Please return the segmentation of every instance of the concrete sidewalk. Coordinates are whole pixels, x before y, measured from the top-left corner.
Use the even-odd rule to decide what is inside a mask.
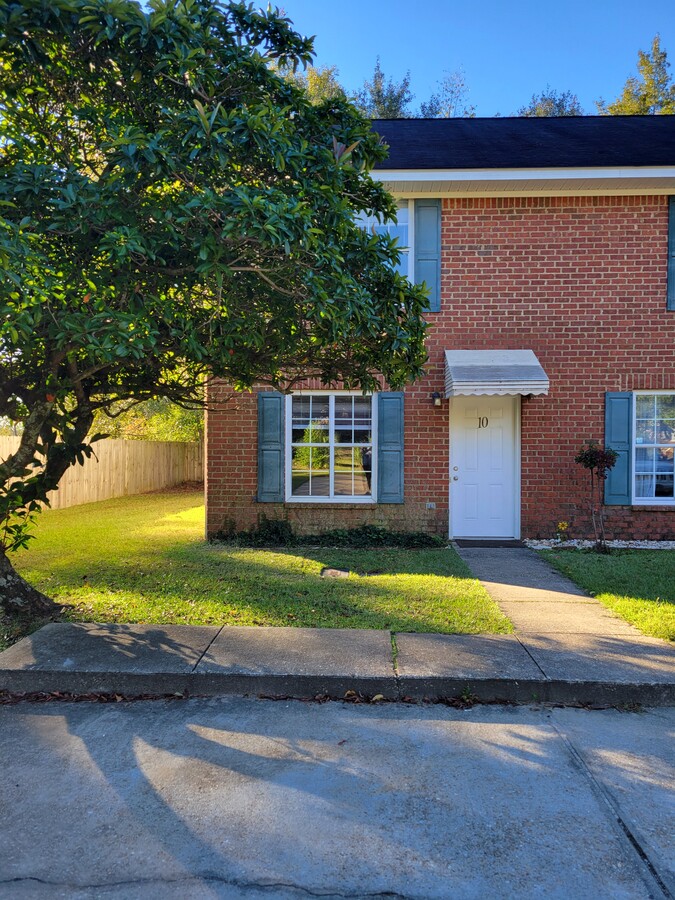
[[[343,698],[348,691],[390,699],[445,699],[471,695],[483,701],[544,701],[561,703],[675,705],[675,647],[664,641],[643,636],[557,573],[532,551],[521,549],[480,549],[459,549],[460,554],[515,625],[515,635],[438,635],[333,629],[250,627],[66,624],[50,624],[0,654],[0,691],[85,693],[221,695],[229,694]]]
[[[257,695],[342,698],[349,691],[390,699],[442,699],[471,695],[483,701],[503,700],[593,704],[675,705],[675,649],[658,639],[605,636],[567,647],[559,636],[477,635],[400,634],[378,631],[251,627],[208,627],[70,624],[50,624],[0,654],[0,691],[19,692],[117,693],[127,695],[180,693],[194,696]]]

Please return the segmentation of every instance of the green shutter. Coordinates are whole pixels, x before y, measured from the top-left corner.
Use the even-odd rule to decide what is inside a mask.
[[[605,503],[609,505],[630,505],[632,494],[632,420],[633,398],[631,392],[608,392],[605,396],[605,446],[617,451],[618,458],[614,468],[609,471],[605,484]]]
[[[377,483],[377,503],[404,503],[404,420],[403,412],[404,398],[403,392],[382,392],[377,395],[378,422]]]
[[[675,310],[675,197],[671,196],[669,198],[668,243],[668,259],[667,282],[667,308],[670,310]]]
[[[417,284],[424,282],[429,290],[429,312],[440,312],[441,266],[441,199],[419,199],[414,201],[415,218],[414,239],[414,279]]]
[[[285,429],[284,414],[284,395],[277,392],[262,392],[258,396],[258,502],[284,502],[284,433]]]

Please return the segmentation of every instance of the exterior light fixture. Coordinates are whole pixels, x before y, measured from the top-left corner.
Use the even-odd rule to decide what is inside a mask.
[[[441,394],[436,391],[431,394],[431,398],[435,407],[441,407],[442,401]]]

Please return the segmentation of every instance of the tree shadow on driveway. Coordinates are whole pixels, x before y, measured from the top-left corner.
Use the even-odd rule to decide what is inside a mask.
[[[161,885],[164,896],[262,896],[265,890],[285,898],[317,893],[333,896],[540,897],[544,886],[549,897],[648,896],[639,866],[630,856],[607,813],[544,711],[482,707],[464,713],[442,707],[275,702],[233,699],[150,703],[22,705],[4,708],[0,745],[7,764],[2,786],[4,845],[1,880],[32,878],[53,885],[138,897]]]

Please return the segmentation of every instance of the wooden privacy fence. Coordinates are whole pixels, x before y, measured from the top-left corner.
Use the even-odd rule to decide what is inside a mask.
[[[130,440],[106,439],[93,444],[93,448],[96,456],[86,460],[83,466],[75,465],[68,470],[61,481],[58,489],[50,494],[51,508],[64,508],[86,503],[157,490],[188,481],[202,481],[204,477],[203,445],[199,443],[134,441]],[[19,437],[0,437],[0,461],[6,459],[19,445]]]

